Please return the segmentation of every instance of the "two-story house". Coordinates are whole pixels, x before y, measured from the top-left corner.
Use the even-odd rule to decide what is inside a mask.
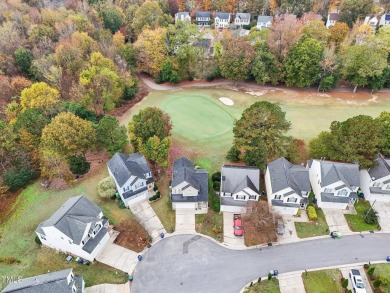
[[[187,22],[191,22],[191,17],[189,13],[190,12],[177,12],[175,15],[175,24],[179,23],[178,22],[178,21]]]
[[[259,15],[257,19],[257,23],[256,28],[258,30],[260,30],[264,28],[270,28],[272,24],[273,18],[272,16],[260,15]]]
[[[307,167],[309,171],[309,175],[312,188],[319,207],[323,208],[346,209],[349,204],[354,204],[357,199],[357,192],[360,186],[359,165],[355,163],[343,163],[313,159],[308,161]]]
[[[82,195],[68,199],[49,219],[40,224],[35,231],[42,244],[57,250],[80,257],[86,260],[93,261],[103,248],[110,238],[108,231],[109,220],[103,214],[101,208]]]
[[[2,293],[71,293],[84,293],[85,283],[82,275],[73,275],[73,269],[67,269],[59,271],[51,272],[46,274],[20,279],[14,280],[14,282],[10,283],[3,289]]]
[[[371,27],[373,31],[377,28],[379,21],[378,17],[374,15],[370,15],[372,16],[366,16],[364,22],[364,24],[371,26]]]
[[[338,20],[339,18],[339,13],[335,12],[333,13],[329,13],[327,17],[326,28],[330,29],[329,28],[334,26]]]
[[[260,171],[258,167],[243,166],[223,165],[221,171],[221,184],[220,188],[221,212],[228,212],[245,213],[248,201],[258,201],[260,196],[259,188],[260,180]]]
[[[273,207],[274,210],[281,214],[292,215],[296,215],[299,209],[306,209],[308,202],[308,197],[311,189],[310,185],[309,172],[303,165],[294,165],[286,159],[282,157],[269,163],[267,166],[265,174],[265,183],[269,205]]]
[[[379,26],[386,26],[390,25],[390,14],[388,13],[384,14],[383,14],[380,19],[379,24]]]
[[[148,198],[152,195],[154,184],[154,180],[150,169],[144,156],[139,153],[135,153],[129,156],[121,153],[116,153],[107,163],[109,174],[115,181],[117,190],[126,207],[132,204]]]
[[[251,16],[251,14],[249,13],[237,13],[235,16],[234,24],[237,26],[241,26],[248,25],[250,24]]]
[[[203,27],[208,26],[210,25],[211,15],[212,14],[208,11],[197,11],[195,15],[196,22],[199,27]]]
[[[373,201],[375,200],[385,202],[390,202],[390,157],[386,157],[379,155],[375,161],[377,165],[367,170],[364,169],[360,171],[360,176],[361,188],[367,200]]]
[[[216,15],[214,19],[215,28],[229,28],[230,22],[230,17],[231,17],[230,13],[220,12],[216,12]]]
[[[173,167],[171,194],[172,206],[173,210],[179,209],[194,209],[196,214],[203,214],[208,212],[208,174],[206,170],[199,169],[195,169],[193,163],[186,158],[182,157],[174,162]]]

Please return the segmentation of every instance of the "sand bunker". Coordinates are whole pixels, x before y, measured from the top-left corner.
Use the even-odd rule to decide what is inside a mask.
[[[229,106],[233,106],[234,104],[234,102],[229,98],[225,97],[221,97],[220,99],[219,97],[220,102],[224,104],[225,105]]]

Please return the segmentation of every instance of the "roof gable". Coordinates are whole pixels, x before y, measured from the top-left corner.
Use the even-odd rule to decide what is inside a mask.
[[[376,178],[372,180],[376,180],[390,175],[390,158],[386,158],[379,155],[377,159],[375,159],[375,161],[377,165],[374,167],[368,170],[368,172],[371,178]]]
[[[343,163],[327,161],[319,161],[321,170],[321,185],[322,187],[330,185],[339,181],[342,181],[350,190],[352,186],[360,186],[359,169],[359,165],[351,163]]]
[[[249,13],[237,13],[235,17],[236,19],[249,20],[250,20],[251,14]]]
[[[228,20],[230,17],[230,13],[220,12],[216,12],[216,14],[215,18],[223,19]]]
[[[268,23],[266,22],[271,21],[272,23],[273,17],[271,16],[259,15],[257,21],[257,23]]]
[[[203,17],[201,18],[207,17],[205,18],[210,18],[211,14],[209,11],[200,11],[196,12],[196,18]]]
[[[221,192],[228,193],[235,193],[247,187],[258,193],[259,193],[260,170],[256,167],[239,166],[227,165],[223,165],[221,173]]]

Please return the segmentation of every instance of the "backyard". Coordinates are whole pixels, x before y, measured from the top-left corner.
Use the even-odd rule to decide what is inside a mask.
[[[318,219],[314,221],[304,222],[295,222],[296,231],[299,238],[305,238],[317,236],[326,235],[329,233],[329,229],[323,212],[321,208],[316,208]]]
[[[364,216],[365,218],[367,211],[371,208],[370,201],[360,200],[354,205],[357,215],[345,214],[345,217],[351,230],[355,232],[378,230],[378,225],[374,224],[367,224],[364,220]]]
[[[258,283],[256,283],[249,287],[244,290],[244,293],[280,293],[279,285],[279,281],[275,278],[270,279],[272,280],[264,280]]]
[[[342,293],[346,290],[342,289],[341,282],[342,275],[339,269],[331,269],[329,270],[311,271],[307,273],[302,273],[302,277],[306,293]]]

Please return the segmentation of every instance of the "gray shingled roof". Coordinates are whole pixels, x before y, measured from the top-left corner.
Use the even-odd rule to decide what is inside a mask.
[[[236,193],[240,187],[240,191],[241,190],[247,187],[251,188],[255,192],[259,193],[260,170],[256,167],[239,166],[227,165],[223,165],[221,172],[221,192],[228,193]]]
[[[189,16],[189,12],[178,12],[174,15],[178,18],[182,18],[180,17],[186,18],[184,17]]]
[[[172,188],[180,184],[185,181],[190,184],[184,188],[186,188],[191,185],[193,187],[198,190],[198,196],[183,196],[180,194],[171,194],[172,202],[193,202],[208,201],[208,175],[207,171],[200,169],[194,169],[194,165],[191,161],[186,158],[182,157],[174,162],[173,169]]]
[[[382,194],[386,194],[390,195],[390,190],[385,190],[379,187],[370,187],[370,192],[373,193]]]
[[[237,13],[235,17],[236,18],[244,20],[250,20],[251,16],[251,14],[249,13]]]
[[[387,158],[383,157],[380,155],[375,161],[377,165],[374,167],[368,170],[368,172],[371,178],[379,179],[390,175],[390,158]]]
[[[351,192],[349,196],[350,197],[336,196],[335,197],[334,193],[326,193],[322,192],[321,195],[321,201],[324,202],[344,203],[349,203],[349,199],[352,198],[357,198],[357,193],[355,192]]]
[[[268,23],[266,22],[271,21],[272,23],[273,17],[271,16],[259,15],[257,21],[257,23]]]
[[[270,174],[272,191],[274,193],[280,191],[284,189],[289,188],[293,189],[300,196],[302,191],[310,192],[310,185],[309,174],[308,170],[304,167],[300,165],[295,165],[291,164],[288,160],[283,157],[269,163],[267,166]]]
[[[230,13],[220,12],[216,12],[216,14],[215,18],[219,17],[217,18],[221,19],[227,19],[225,20],[229,19]]]
[[[89,253],[93,253],[92,252],[108,232],[108,230],[104,227],[102,227],[94,238],[90,238],[87,242],[82,248],[85,251]]]
[[[135,153],[129,156],[122,153],[117,153],[108,161],[107,165],[114,177],[119,187],[123,186],[131,176],[135,176],[142,179],[146,179],[144,174],[151,172],[146,160],[144,156],[139,153]]]
[[[241,200],[236,200],[231,197],[221,197],[221,205],[235,206],[244,207],[246,206],[249,201]]]
[[[347,163],[343,163],[327,161],[320,161],[321,171],[321,187],[324,187],[339,181],[341,180],[347,187],[351,189],[351,185],[356,187],[360,186],[359,168],[359,164]]]
[[[204,18],[202,17],[206,17],[210,18],[211,17],[211,13],[208,11],[199,11],[197,12],[196,13],[196,18],[200,17]]]
[[[80,244],[83,236],[88,224],[91,223],[92,230],[97,222],[102,220],[98,217],[102,209],[85,197],[81,195],[69,199],[47,220],[41,223],[36,230],[36,232],[41,233],[43,227],[49,227],[53,226],[73,240],[74,244]]]
[[[73,293],[72,288],[74,284],[77,290],[76,293],[81,293],[83,280],[82,276],[75,276],[73,281],[68,284],[67,278],[72,271],[72,269],[65,269],[67,270],[58,271],[46,274],[23,279],[19,282],[10,283],[2,292],[7,293],[13,292],[18,293]]]

